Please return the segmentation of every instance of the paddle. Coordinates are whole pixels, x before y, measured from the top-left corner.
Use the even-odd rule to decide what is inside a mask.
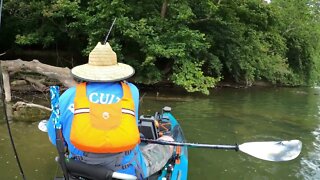
[[[275,162],[284,161],[288,161],[296,158],[300,154],[302,146],[302,142],[298,140],[282,141],[257,142],[249,142],[238,145],[220,145],[206,144],[186,143],[170,141],[156,140],[146,139],[142,138],[141,140],[142,142],[158,144],[164,145],[183,146],[197,148],[221,149],[230,150],[234,150],[243,152],[259,159],[270,161],[277,161]]]
[[[172,141],[154,140],[141,138],[142,143],[143,142],[157,144],[165,145],[182,146],[197,148],[221,149],[228,150],[234,150],[243,152],[259,159],[270,161],[277,161],[275,162],[293,160],[300,154],[302,146],[302,142],[298,140],[282,141],[278,141],[256,142],[249,142],[238,145],[220,145],[206,144],[188,143],[176,142]],[[43,120],[39,122],[38,127],[42,132],[47,132],[47,128],[46,126],[47,120]]]

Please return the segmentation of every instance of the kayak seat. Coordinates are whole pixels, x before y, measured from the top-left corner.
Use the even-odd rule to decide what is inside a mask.
[[[69,173],[70,179],[74,178],[75,179],[80,179],[78,178],[93,180],[107,180],[112,179],[112,177],[113,171],[103,166],[97,165],[93,165],[87,164],[77,160],[71,159],[65,159],[67,170]]]
[[[65,159],[66,168],[68,172],[70,180],[101,180],[122,179],[137,179],[137,177],[135,176],[121,173],[115,172],[103,166],[99,165],[95,165],[87,164],[83,162],[73,159]],[[53,180],[65,180],[65,178],[61,177],[57,177]]]

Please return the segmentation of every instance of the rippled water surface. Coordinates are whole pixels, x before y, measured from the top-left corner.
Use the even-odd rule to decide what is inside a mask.
[[[320,179],[320,89],[314,88],[310,89],[292,88],[253,88],[249,89],[219,89],[212,92],[210,96],[201,96],[161,92],[156,99],[156,93],[147,92],[144,97],[140,109],[140,114],[152,114],[166,105],[171,106],[174,114],[181,124],[188,142],[216,144],[239,144],[251,141],[265,141],[299,139],[303,144],[302,152],[297,159],[287,162],[269,162],[257,159],[241,152],[193,148],[189,150],[189,179],[244,179],[249,180],[278,179],[304,179],[313,180]],[[52,179],[59,171],[55,162],[56,150],[49,142],[46,134],[41,132],[37,128],[37,122],[32,123],[18,122],[11,122],[12,131],[23,169],[27,178],[37,180]],[[1,121],[0,126],[0,169],[1,179],[21,179],[8,136],[8,132],[5,123]]]

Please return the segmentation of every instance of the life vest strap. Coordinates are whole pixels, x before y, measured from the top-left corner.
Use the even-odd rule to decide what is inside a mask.
[[[88,108],[78,108],[80,109],[75,109],[74,111],[74,115],[78,114],[89,113],[90,113],[90,109]],[[121,111],[123,114],[127,114],[135,116],[135,111],[129,109],[123,108],[122,107]]]
[[[89,113],[90,111],[90,109],[88,108],[78,108],[80,109],[75,109],[74,111],[74,115],[79,114],[85,113]]]
[[[127,114],[131,114],[129,115],[135,116],[135,112],[132,110],[123,108],[121,109],[122,113]]]

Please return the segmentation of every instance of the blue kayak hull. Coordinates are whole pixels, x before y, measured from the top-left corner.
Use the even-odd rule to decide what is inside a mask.
[[[167,164],[163,169],[160,176],[159,175],[158,180],[162,180],[164,178],[174,180],[185,180],[187,179],[188,171],[188,150],[186,146],[183,146],[179,147],[174,147],[174,149],[173,160],[169,160]],[[165,119],[171,122],[171,132],[173,137],[176,142],[186,142],[182,129],[180,125],[176,119],[171,113],[172,112],[164,112],[161,119]]]

